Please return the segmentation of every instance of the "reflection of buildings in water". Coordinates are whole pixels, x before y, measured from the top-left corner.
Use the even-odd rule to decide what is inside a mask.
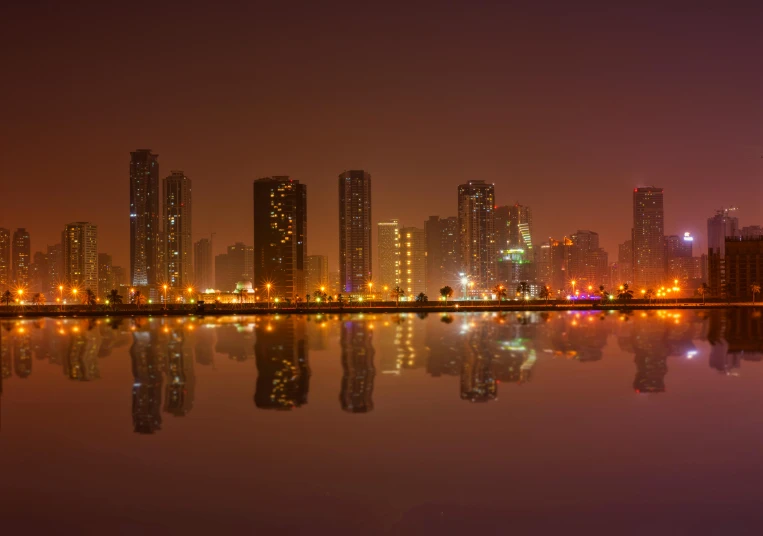
[[[742,360],[756,362],[763,360],[763,316],[757,311],[739,308],[735,309],[717,310],[711,311],[709,316],[708,339],[712,346],[710,354],[710,367],[726,374],[736,374],[735,369],[740,369]]]
[[[100,335],[97,330],[89,329],[87,322],[77,322],[68,331],[69,344],[64,355],[63,370],[65,375],[71,380],[84,381],[90,381],[100,378],[100,373],[98,363],[98,352],[100,345]]]
[[[485,322],[476,323],[472,322],[461,329],[465,329],[463,346],[464,352],[461,369],[461,378],[460,393],[461,399],[473,402],[486,402],[497,398],[497,381],[492,363],[495,356],[492,347],[496,330],[492,325]]]
[[[535,364],[536,358],[535,350],[528,346],[533,343],[529,340],[516,339],[509,341],[499,341],[499,352],[495,355],[491,365],[495,379],[501,382],[525,383],[530,381],[532,370]]]
[[[317,317],[308,317],[307,325],[309,330],[307,335],[308,347],[309,351],[322,351],[328,349],[329,331],[327,328],[327,323],[324,319]]]
[[[373,402],[372,398],[375,373],[374,362],[373,332],[365,321],[356,320],[341,321],[340,332],[340,338],[341,358],[343,373],[339,398],[342,409],[352,413],[365,413],[373,410]]]
[[[155,333],[146,331],[137,331],[132,334],[134,342],[130,348],[134,380],[132,395],[132,410],[134,431],[143,434],[151,434],[161,429],[161,414],[162,362],[158,348],[158,341]]]
[[[543,347],[549,349],[554,356],[586,362],[597,361],[603,359],[603,350],[606,345],[610,331],[609,323],[601,321],[599,315],[588,312],[583,313],[557,314],[548,316],[548,321],[544,325]]]
[[[217,330],[202,324],[196,333],[195,356],[196,362],[200,365],[206,366],[214,364],[215,344],[215,333]]]
[[[241,362],[243,362],[253,357],[252,348],[254,344],[252,330],[244,325],[222,325],[217,330],[217,338],[215,351],[227,355],[229,359]]]
[[[306,321],[302,318],[287,317],[284,321],[273,323],[264,319],[256,327],[255,357],[258,374],[254,398],[255,406],[262,409],[290,410],[307,403],[310,375],[306,335]]]
[[[26,378],[30,376],[32,372],[32,354],[31,335],[28,329],[19,326],[15,331],[12,345],[13,353],[13,363],[15,375],[20,378]]]
[[[9,378],[12,374],[12,356],[11,345],[9,340],[11,337],[10,331],[12,328],[10,323],[3,323],[0,329],[2,329],[5,342],[0,344],[0,375],[4,378]]]
[[[164,407],[164,411],[175,416],[184,416],[190,412],[193,407],[195,392],[195,376],[193,366],[193,358],[191,342],[187,340],[187,336],[182,326],[177,326],[168,333],[166,372],[167,380]]]
[[[396,349],[396,368],[409,369],[416,369],[425,366],[427,361],[426,348],[423,334],[424,330],[424,323],[413,314],[402,314],[399,322],[395,323],[395,329],[394,342]]]
[[[442,318],[449,320],[453,317],[440,317],[440,321],[435,322],[431,316],[426,325],[426,345],[429,350],[429,357],[427,361],[427,373],[434,377],[438,377],[442,375],[460,376],[462,356],[461,345],[459,330],[448,322],[441,322]]]
[[[631,343],[635,353],[636,372],[633,387],[637,393],[657,393],[665,391],[665,377],[668,371],[667,358],[669,354],[668,333],[668,327],[666,323],[654,320],[634,322]]]

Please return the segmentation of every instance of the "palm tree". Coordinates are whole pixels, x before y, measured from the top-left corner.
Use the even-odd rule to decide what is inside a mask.
[[[121,305],[123,302],[123,297],[119,293],[118,289],[112,289],[109,293],[107,297],[109,303],[112,307],[112,309],[116,309],[116,305]]]
[[[440,289],[440,293],[442,297],[443,297],[445,301],[445,305],[447,306],[447,302],[448,298],[452,297],[454,291],[451,287],[446,285]]]
[[[397,286],[392,290],[392,294],[396,301],[396,306],[398,306],[400,297],[403,297],[405,294],[405,290],[398,286]]]
[[[133,303],[140,309],[141,306],[146,304],[147,300],[145,296],[145,295],[142,294],[140,290],[136,290],[133,295]]]
[[[306,308],[309,309],[310,295],[308,292],[305,296],[305,298]]]
[[[40,307],[41,306],[45,305],[46,301],[44,294],[40,293],[35,293],[32,298],[32,303],[38,306],[38,311]]]
[[[598,293],[601,298],[602,302],[603,302],[609,298],[610,293],[605,290],[605,287],[602,283],[599,287]]]
[[[755,295],[761,292],[761,286],[757,283],[753,283],[750,288],[751,290],[752,296],[752,300],[753,306],[755,303]]]
[[[698,288],[696,292],[702,297],[702,304],[705,305],[705,298],[706,294],[710,291],[710,286],[706,283],[702,283],[702,285]]]
[[[492,292],[496,297],[500,304],[500,302],[507,298],[507,292],[506,287],[502,284],[497,284],[492,290]]]
[[[552,294],[552,293],[549,287],[545,285],[543,285],[540,290],[539,296],[540,298],[545,300],[546,304],[547,304]]]
[[[428,301],[428,296],[423,292],[421,292],[416,296],[415,301],[418,303],[427,303]]]
[[[84,293],[82,299],[82,301],[83,305],[92,306],[96,304],[96,298],[94,293],[88,288]]]
[[[342,308],[343,304],[343,296],[340,292],[337,296],[337,301],[340,309]]]
[[[0,299],[6,306],[10,305],[13,301],[13,296],[10,290],[6,290],[2,295]]]
[[[618,294],[618,299],[623,300],[621,301],[629,300],[633,298],[633,290],[628,288],[629,286],[626,282],[620,290]]]
[[[650,302],[650,304],[653,298],[655,293],[654,290],[650,288],[649,290],[648,288],[644,294],[644,298]]]
[[[329,305],[330,308],[332,301],[333,303],[333,296],[329,295],[330,296],[326,296],[326,298],[325,298]],[[325,297],[325,294],[324,295]]]

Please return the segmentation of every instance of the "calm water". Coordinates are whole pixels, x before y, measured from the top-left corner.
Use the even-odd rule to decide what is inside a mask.
[[[21,529],[68,534],[514,534],[763,534],[763,362],[763,318],[751,311],[669,312],[642,313],[560,313],[345,316],[248,317],[209,319],[20,320],[0,323],[2,351],[0,526],[3,534],[17,534]]]

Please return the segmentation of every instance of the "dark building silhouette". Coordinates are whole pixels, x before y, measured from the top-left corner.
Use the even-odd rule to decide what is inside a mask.
[[[364,321],[348,321],[341,322],[340,331],[340,337],[341,359],[343,371],[339,400],[343,410],[352,413],[366,413],[373,410],[373,402],[372,398],[375,373],[374,361],[373,332]]]
[[[133,341],[130,351],[132,362],[134,381],[132,393],[132,411],[134,432],[142,434],[152,434],[161,429],[162,420],[161,416],[162,374],[162,365],[157,346],[156,334],[146,331],[135,331],[133,335]]]
[[[340,174],[338,179],[339,207],[339,251],[340,285],[339,292],[354,293],[367,291],[366,283],[372,279],[372,258],[371,175],[363,170],[350,170]]]
[[[632,338],[632,347],[635,352],[636,373],[633,386],[636,393],[660,393],[665,391],[665,377],[668,371],[667,360],[669,353],[669,347],[667,337],[668,332],[666,326],[660,322],[652,320],[643,322],[634,323]]]
[[[149,149],[140,149],[131,153],[130,168],[130,284],[134,286],[153,286],[159,284],[162,272],[159,263],[160,235],[160,197],[158,156]]]
[[[80,322],[70,328],[68,336],[68,347],[64,355],[63,363],[64,373],[69,379],[77,381],[92,381],[100,378],[100,374],[98,362],[98,354],[100,346],[100,334],[91,328],[88,323]]]
[[[462,400],[467,400],[471,402],[488,402],[497,398],[497,380],[494,373],[493,362],[493,347],[495,333],[491,325],[483,322],[470,327],[464,339],[463,346],[463,357],[461,369],[460,395]]]
[[[254,399],[256,407],[263,409],[288,410],[307,404],[309,388],[310,371],[308,363],[308,353],[304,320],[291,318],[276,325],[260,323],[256,330],[255,356],[258,374]]]

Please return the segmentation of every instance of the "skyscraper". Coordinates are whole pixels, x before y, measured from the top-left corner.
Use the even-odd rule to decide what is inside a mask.
[[[254,287],[261,287],[267,283],[271,283],[275,295],[291,300],[305,295],[305,275],[307,202],[306,185],[285,176],[274,176],[254,180]]]
[[[400,284],[400,244],[399,225],[398,220],[394,219],[377,223],[377,242],[379,265],[379,273],[375,282],[378,290],[382,290],[385,286],[391,290]]]
[[[531,261],[530,251],[533,247],[532,236],[532,212],[530,208],[516,203],[514,206],[509,207],[508,238],[509,249],[524,249],[526,253],[525,257]]]
[[[633,221],[634,281],[636,285],[642,288],[648,288],[658,286],[662,281],[665,275],[664,248],[664,228],[663,189],[651,187],[634,188],[633,197]]]
[[[616,284],[633,284],[633,262],[634,258],[633,251],[633,240],[627,240],[618,246],[618,280],[611,283]]]
[[[54,291],[54,294],[59,292],[58,287],[64,283],[63,248],[63,243],[59,243],[51,246],[47,246],[47,254],[49,271],[49,275],[48,279],[50,283],[50,288],[45,291]],[[61,235],[65,237],[65,233]]]
[[[727,282],[727,276],[725,262],[726,255],[725,250],[726,237],[736,237],[740,235],[738,219],[730,214],[735,208],[718,210],[715,215],[707,220],[708,238],[708,282],[711,294],[715,296],[721,296],[725,293]]]
[[[0,228],[0,292],[10,289],[13,277],[11,258],[11,238],[10,229]]]
[[[113,256],[106,253],[98,253],[98,291],[101,296],[107,295],[111,290],[116,288],[113,275]]]
[[[456,290],[459,278],[458,274],[460,270],[460,256],[458,222],[458,218],[454,217],[442,218],[438,216],[430,216],[425,223],[427,275],[427,281],[426,292],[431,295],[439,295],[439,290],[447,285]]]
[[[158,155],[153,153],[148,149],[140,149],[131,153],[130,170],[130,284],[135,286],[156,285],[160,282],[161,276],[158,265],[160,220],[159,187],[159,172]]]
[[[173,170],[171,175],[164,179],[164,197],[163,210],[165,245],[166,283],[176,289],[183,289],[192,284],[192,187],[191,180],[180,171]]]
[[[498,253],[509,249],[509,237],[510,233],[509,229],[510,223],[510,209],[512,208],[506,205],[504,206],[495,207],[495,225],[496,245],[496,249]]]
[[[400,229],[400,286],[405,292],[408,299],[413,299],[420,293],[426,293],[427,287],[426,269],[427,265],[426,246],[426,237],[424,229],[412,227],[405,227]]]
[[[233,245],[227,247],[227,253],[215,256],[215,288],[224,292],[230,292],[234,290],[238,282],[253,282],[253,247],[238,242]]]
[[[323,287],[327,293],[329,289],[328,257],[324,255],[308,255],[306,263],[306,269],[307,275],[305,292],[311,294]]]
[[[29,232],[24,228],[17,228],[13,235],[12,250],[13,279],[16,286],[23,287],[28,287],[29,283],[29,271],[32,259],[31,256],[31,244]]]
[[[99,291],[98,284],[97,226],[87,222],[74,222],[66,225],[64,233],[64,278],[66,286],[77,288],[84,291],[88,289],[97,295]]]
[[[579,230],[570,237],[573,245],[570,252],[569,277],[575,279],[578,284],[578,288],[584,290],[585,285],[597,288],[606,281],[608,274],[608,255],[599,245],[599,234],[589,230]]]
[[[363,170],[350,170],[340,174],[338,179],[339,193],[339,246],[340,292],[353,293],[364,292],[368,282],[372,280],[372,252],[371,248],[372,240],[371,209],[371,175]]]
[[[490,288],[496,279],[496,257],[494,205],[495,201],[494,185],[486,183],[482,180],[473,180],[458,187],[458,218],[460,237],[460,246],[462,258],[462,270],[469,279],[477,286],[477,290],[485,290]]]
[[[194,243],[194,270],[195,284],[199,289],[204,290],[214,288],[214,263],[213,258],[212,243],[210,239],[204,238]]]

